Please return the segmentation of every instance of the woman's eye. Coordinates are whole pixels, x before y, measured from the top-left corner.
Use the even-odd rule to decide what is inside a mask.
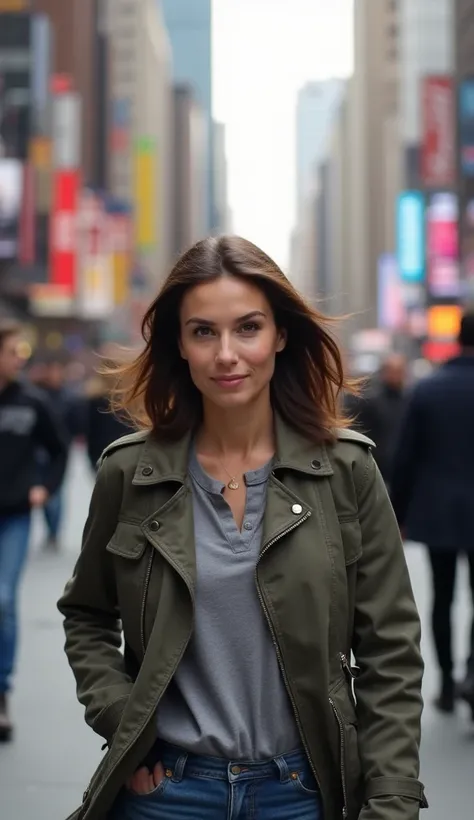
[[[257,332],[260,328],[260,327],[257,323],[253,322],[248,322],[241,326],[240,330],[244,333],[253,333]]]
[[[205,337],[209,336],[212,332],[211,327],[202,326],[201,327],[197,327],[194,331],[194,335],[198,337]]]

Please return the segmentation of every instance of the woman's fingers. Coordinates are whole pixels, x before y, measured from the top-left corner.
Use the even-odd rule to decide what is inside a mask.
[[[127,789],[141,795],[145,795],[151,792],[160,785],[165,776],[163,764],[159,761],[155,766],[152,774],[147,767],[142,767],[135,772],[134,775],[127,780],[126,785]]]
[[[164,768],[162,763],[158,762],[155,766],[153,772],[153,779],[155,788],[161,783],[165,776]]]

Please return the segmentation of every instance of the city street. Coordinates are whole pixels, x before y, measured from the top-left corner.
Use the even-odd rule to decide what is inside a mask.
[[[36,522],[29,565],[22,595],[22,641],[17,686],[13,706],[17,729],[14,743],[0,747],[0,815],[3,820],[63,820],[80,802],[82,793],[100,756],[100,740],[83,723],[81,707],[76,704],[73,678],[63,654],[63,636],[61,622],[55,603],[72,568],[78,549],[92,484],[91,476],[81,451],[76,451],[71,460],[67,489],[67,521],[62,552],[57,555],[41,551],[42,531],[41,521]],[[439,717],[430,706],[436,684],[429,638],[425,631],[424,649],[427,666],[425,685],[426,707],[424,725],[422,778],[426,785],[431,810],[426,816],[434,820],[471,817],[474,764],[474,724],[469,724],[467,712],[461,706],[455,719]],[[407,552],[417,597],[425,623],[428,609],[427,568],[422,548],[408,544]],[[459,593],[457,611],[459,657],[466,642],[469,611],[466,570],[459,577]]]

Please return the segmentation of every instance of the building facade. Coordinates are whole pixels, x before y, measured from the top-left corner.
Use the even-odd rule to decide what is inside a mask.
[[[177,85],[174,89],[174,172],[172,196],[174,218],[173,241],[173,252],[175,259],[196,242],[207,234],[207,216],[202,206],[204,191],[207,184],[205,159],[207,148],[205,115],[195,99],[193,91],[188,85]]]
[[[395,204],[401,185],[401,174],[399,120],[399,7],[397,0],[354,0],[354,73],[349,88],[349,106],[348,129],[351,163],[349,196],[350,202],[350,220],[348,234],[351,245],[351,276],[354,282],[352,310],[358,312],[358,322],[361,327],[375,327],[377,319],[378,269],[379,258],[385,253],[393,251],[395,246]]]
[[[32,10],[46,15],[51,23],[53,33],[52,44],[52,69],[54,73],[70,77],[74,88],[80,96],[82,109],[81,128],[82,169],[84,180],[87,184],[94,185],[98,182],[96,174],[99,163],[98,155],[102,145],[97,132],[98,123],[97,116],[100,87],[97,81],[96,71],[97,63],[97,28],[98,0],[33,0]]]
[[[337,78],[323,81],[307,83],[299,92],[297,101],[296,124],[296,147],[297,187],[296,194],[297,210],[304,205],[305,200],[312,190],[312,180],[319,164],[324,160],[329,143],[334,116],[340,103],[344,90],[344,81]]]
[[[154,0],[162,8],[165,22],[169,35],[172,53],[173,78],[176,85],[186,85],[192,88],[196,101],[203,111],[206,128],[206,154],[205,159],[207,184],[203,193],[203,206],[207,216],[206,232],[212,232],[216,224],[216,218],[214,198],[214,182],[212,100],[212,19],[211,0]]]
[[[421,87],[423,78],[430,75],[452,75],[454,71],[454,0],[438,0],[434,2],[427,0],[400,0],[400,34],[399,38],[400,68],[400,130],[404,154],[404,177],[406,187],[418,187],[420,183],[419,175],[420,159],[420,143],[422,139],[422,120]]]
[[[173,180],[173,106],[170,47],[163,19],[155,0],[113,0],[108,4],[107,25],[109,48],[109,62],[108,187],[112,195],[129,204],[134,214],[135,246],[140,277],[144,278],[150,293],[155,292],[158,284],[167,273],[172,259],[172,244],[173,218],[169,203]]]

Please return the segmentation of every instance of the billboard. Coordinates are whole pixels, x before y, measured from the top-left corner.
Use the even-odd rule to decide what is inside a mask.
[[[387,330],[398,330],[402,328],[406,320],[403,298],[402,286],[400,280],[396,257],[391,254],[383,254],[378,261],[378,323],[379,327]]]
[[[427,267],[427,280],[429,295],[434,299],[457,299],[460,294],[460,283],[458,229],[458,199],[454,193],[447,192],[433,195],[428,201],[426,212],[426,245]]]
[[[461,308],[457,305],[439,305],[428,308],[428,335],[431,340],[442,340],[455,341],[459,331],[461,316]]]
[[[422,79],[422,130],[421,163],[420,173],[422,185],[427,188],[441,188],[452,187],[455,183],[456,172],[455,153],[455,135],[454,131],[455,113],[454,82],[450,76],[428,76]]]
[[[407,283],[420,283],[424,281],[425,275],[425,202],[423,194],[418,191],[405,191],[400,194],[397,201],[397,260],[399,273],[401,281]]]
[[[135,206],[134,210],[135,216],[135,238],[138,249],[143,252],[153,249],[157,241],[157,227],[158,223],[157,206],[156,182],[157,174],[155,141],[151,138],[142,138],[137,140],[135,148]]]
[[[71,294],[75,294],[77,285],[77,214],[80,185],[80,176],[78,171],[72,170],[56,170],[54,173],[53,184],[51,218],[50,225],[50,283],[68,288]]]
[[[18,251],[21,206],[23,190],[23,165],[18,159],[0,159],[0,259],[12,259],[16,258]]]
[[[80,273],[78,287],[78,313],[85,319],[103,319],[112,312],[114,305],[114,281],[113,260],[108,216],[104,198],[90,189],[85,189],[80,196],[78,228],[79,264]]]
[[[469,77],[460,81],[458,88],[458,120],[459,142],[461,172],[466,177],[474,178],[474,77]]]

